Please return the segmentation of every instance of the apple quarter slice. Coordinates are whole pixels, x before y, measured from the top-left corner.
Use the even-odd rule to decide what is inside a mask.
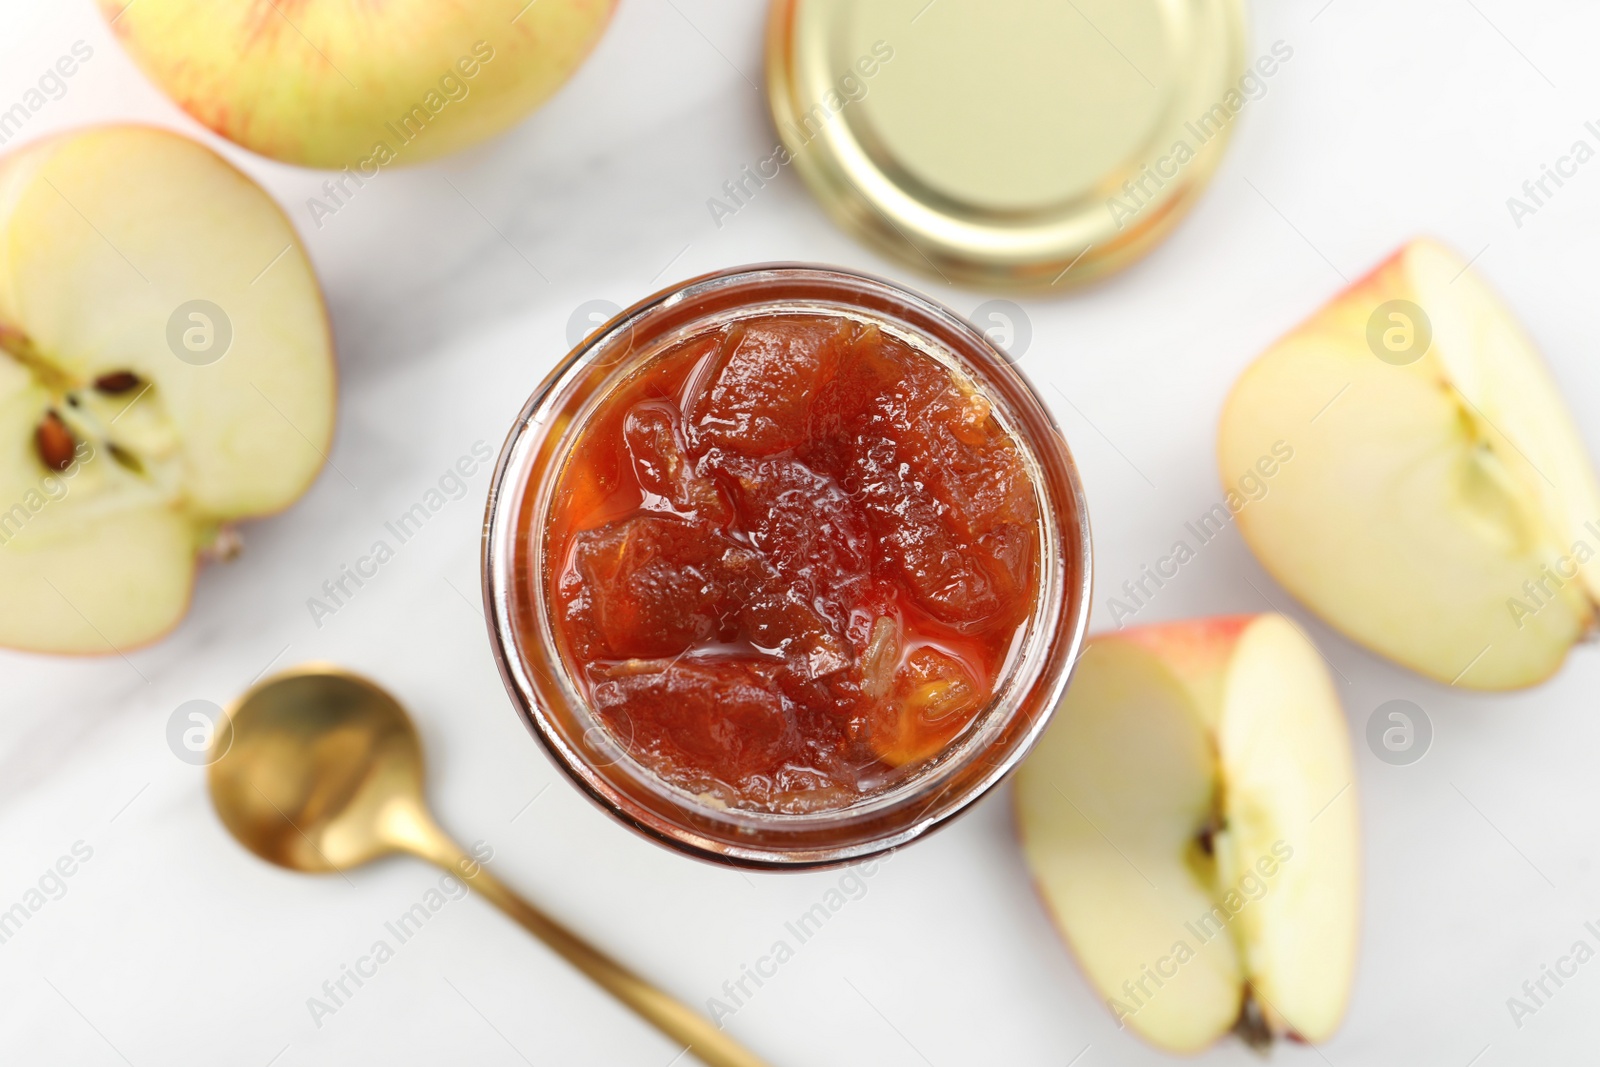
[[[1352,763],[1345,721],[1321,656],[1297,628],[1278,615],[1171,623],[1092,638],[1048,732],[1016,776],[1015,802],[1023,851],[1048,911],[1117,1020],[1160,1048],[1182,1053],[1200,1051],[1233,1030],[1257,1045],[1286,1034],[1313,1043],[1330,1037],[1344,1014],[1354,967],[1359,895],[1359,836]]]
[[[301,495],[321,469],[333,428],[335,387],[331,340],[318,284],[295,232],[275,203],[252,181],[204,146],[169,132],[147,127],[104,127],[36,142],[0,161],[0,595],[8,609],[0,619],[0,645],[35,651],[85,653],[120,651],[153,640],[178,622],[188,603],[196,557],[228,523],[281,510]]]
[[[1237,513],[1240,531],[1266,570],[1305,604],[1350,638],[1425,675],[1450,684],[1494,690],[1532,685],[1556,672],[1573,643],[1594,629],[1600,588],[1600,490],[1580,437],[1549,372],[1511,313],[1458,256],[1430,240],[1408,244],[1269,349],[1237,381],[1221,415],[1218,449],[1221,476],[1232,486],[1265,456],[1293,451],[1272,477],[1268,493]]]

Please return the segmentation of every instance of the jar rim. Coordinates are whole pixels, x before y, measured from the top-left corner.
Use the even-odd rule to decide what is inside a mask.
[[[644,836],[704,860],[754,869],[810,869],[864,859],[907,844],[965,811],[1015,768],[1042,732],[1067,683],[1087,630],[1092,578],[1090,526],[1082,485],[1063,435],[1033,387],[983,333],[949,309],[893,282],[847,269],[775,262],[710,273],[662,290],[613,317],[570,352],[533,392],[513,425],[497,459],[487,502],[482,553],[482,582],[486,621],[500,674],[525,724],[562,771],[599,807]],[[802,813],[735,808],[682,791],[630,757],[592,710],[570,675],[552,635],[544,577],[544,530],[552,487],[574,439],[614,386],[684,337],[744,313],[761,315],[786,304],[844,312],[897,327],[926,353],[949,355],[1006,417],[1005,426],[1024,451],[1041,515],[1041,575],[1022,654],[990,709],[943,752],[906,779],[841,807]]]

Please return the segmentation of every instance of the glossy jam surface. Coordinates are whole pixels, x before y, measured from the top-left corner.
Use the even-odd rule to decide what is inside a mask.
[[[558,477],[547,537],[548,589],[558,646],[569,670],[618,742],[666,782],[732,806],[775,811],[814,811],[847,806],[949,745],[989,703],[1031,613],[1040,562],[1037,503],[1022,455],[980,394],[936,359],[869,324],[797,313],[742,320],[675,345],[610,392],[584,427]]]

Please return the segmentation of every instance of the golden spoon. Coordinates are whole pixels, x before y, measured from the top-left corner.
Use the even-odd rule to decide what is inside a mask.
[[[215,737],[209,783],[215,809],[231,834],[259,857],[292,870],[321,873],[343,871],[396,852],[413,854],[457,875],[522,926],[709,1067],[764,1067],[763,1061],[725,1035],[708,1020],[610,958],[516,895],[474,860],[437,826],[422,797],[422,747],[407,714],[394,698],[372,682],[328,665],[306,665],[256,684],[238,699]]]

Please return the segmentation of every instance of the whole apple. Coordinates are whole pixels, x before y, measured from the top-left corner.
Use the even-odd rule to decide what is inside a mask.
[[[258,153],[289,163],[328,168],[358,167],[370,176],[389,163],[410,163],[445,154],[501,132],[548,98],[574,71],[600,37],[616,0],[310,0],[97,0],[117,36],[146,73],[187,112],[219,134]]]

